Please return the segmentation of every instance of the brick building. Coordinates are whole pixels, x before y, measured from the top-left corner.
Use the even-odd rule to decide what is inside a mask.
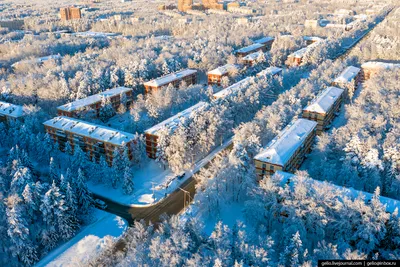
[[[215,69],[207,73],[208,81],[208,85],[214,85],[221,86],[221,82],[223,77],[227,77],[230,76],[230,73],[238,70],[238,66],[233,64],[229,64],[222,66]]]
[[[324,90],[314,99],[310,105],[303,109],[302,117],[306,119],[315,121],[318,123],[317,128],[317,133],[318,135],[325,131],[329,126],[333,119],[335,115],[340,109],[344,96],[344,90],[336,87],[329,87]]]
[[[264,44],[256,43],[242,48],[236,51],[235,54],[236,56],[240,58],[244,57],[248,55],[259,51],[266,52],[266,47]]]
[[[199,102],[199,103],[185,110],[166,120],[150,128],[145,131],[146,147],[146,151],[149,158],[155,159],[157,153],[158,141],[160,133],[163,129],[169,130],[168,131],[171,135],[182,120],[189,117],[194,113],[204,108],[208,104],[204,102]]]
[[[58,142],[60,150],[64,151],[66,143],[69,141],[72,149],[77,145],[79,145],[85,153],[86,152],[91,160],[99,160],[100,156],[104,156],[109,165],[112,165],[114,149],[120,148],[125,144],[128,149],[128,154],[131,160],[132,147],[134,144],[134,135],[132,134],[120,131],[110,128],[90,123],[80,120],[63,116],[56,117],[43,123],[46,131],[54,142]]]
[[[103,98],[109,98],[114,109],[117,110],[121,103],[121,95],[125,94],[127,102],[126,103],[128,107],[131,104],[133,99],[133,91],[131,88],[123,87],[119,87],[110,89],[94,95],[81,99],[75,101],[58,107],[57,110],[59,116],[78,117],[89,110],[94,110],[99,117],[100,107],[101,109],[101,103]]]
[[[268,37],[264,37],[256,40],[253,42],[256,43],[264,45],[266,50],[268,51],[270,50],[275,39],[276,38],[272,37],[266,36]]]
[[[303,63],[303,59],[305,55],[314,49],[319,43],[320,42],[315,42],[309,45],[308,46],[296,51],[288,56],[286,63],[287,66],[299,66]]]
[[[65,20],[80,19],[81,17],[81,9],[77,7],[68,7],[64,8],[61,8],[60,10],[60,14],[61,20]]]
[[[362,82],[363,82],[369,79],[373,76],[383,71],[393,69],[400,68],[400,63],[394,64],[396,63],[390,63],[374,61],[370,61],[361,65],[362,74],[361,78]]]
[[[197,70],[190,69],[186,69],[186,70],[181,71],[164,76],[144,83],[145,91],[147,93],[151,92],[151,91],[160,89],[163,87],[169,86],[171,84],[175,87],[177,88],[183,81],[188,85],[192,85],[197,83]]]
[[[332,86],[340,87],[346,89],[347,93],[347,97],[351,96],[356,89],[357,89],[359,84],[361,81],[361,69],[353,66],[349,66],[332,82]]]
[[[258,51],[253,53],[252,53],[241,58],[241,63],[245,65],[246,66],[252,67],[253,66],[257,63],[257,60],[261,57],[264,52],[262,51]]]
[[[25,110],[23,106],[16,105],[9,103],[1,101],[0,102],[0,123],[5,123],[7,124],[23,118],[26,114]]]
[[[316,130],[317,124],[316,122],[304,119],[299,119],[293,122],[292,122],[282,130],[280,134],[273,139],[259,154],[254,157],[257,177],[261,179],[264,175],[271,175],[277,171],[293,172],[297,170],[303,161],[305,156],[311,149],[312,144],[316,135]]]

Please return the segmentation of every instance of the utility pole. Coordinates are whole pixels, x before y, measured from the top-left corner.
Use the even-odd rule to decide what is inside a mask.
[[[155,200],[155,191],[154,184],[157,184],[155,182],[151,182],[152,188],[152,196],[154,202]]]

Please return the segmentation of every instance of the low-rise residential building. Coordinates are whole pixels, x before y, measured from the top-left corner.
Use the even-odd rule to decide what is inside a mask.
[[[316,135],[317,122],[304,119],[299,119],[293,122],[292,122],[282,130],[280,134],[273,139],[259,154],[254,157],[256,172],[259,178],[261,178],[266,175],[271,175],[277,171],[293,172],[299,168],[305,156],[311,149],[312,144]]]
[[[151,91],[160,89],[163,87],[169,86],[171,84],[175,87],[179,87],[179,86],[183,81],[188,85],[192,85],[197,83],[197,70],[191,69],[187,69],[174,73],[172,73],[162,77],[144,83],[145,91],[147,93],[151,92]]]
[[[383,71],[393,69],[400,68],[400,63],[390,63],[374,61],[370,61],[361,65],[362,73],[362,81],[365,81],[369,79],[373,76]]]
[[[247,15],[252,15],[257,14],[257,10],[247,7],[245,7],[227,6],[227,11],[229,12],[242,14]]]
[[[235,54],[238,58],[244,57],[252,53],[254,53],[258,51],[261,51],[266,52],[266,46],[262,44],[258,43],[256,43],[242,48],[236,51]]]
[[[166,120],[150,128],[145,131],[146,149],[147,154],[149,158],[156,159],[157,155],[158,143],[161,131],[165,129],[171,134],[185,118],[189,118],[193,114],[204,108],[208,104],[204,102],[199,102],[199,103],[185,110]]]
[[[319,43],[320,42],[316,42],[309,45],[306,47],[296,51],[288,56],[286,63],[289,66],[300,66],[303,62],[303,60],[304,56],[317,46]]]
[[[266,36],[268,37],[264,37],[254,41],[254,43],[258,43],[264,45],[265,45],[265,49],[268,51],[270,50],[275,39],[276,38],[272,37]]]
[[[9,103],[1,101],[0,102],[0,123],[7,123],[14,122],[14,121],[22,119],[26,114],[25,110],[23,106],[16,105]]]
[[[223,77],[228,77],[232,71],[237,71],[239,67],[234,64],[226,64],[226,65],[219,67],[207,73],[208,81],[208,85],[214,85],[221,86],[221,82]]]
[[[361,80],[361,69],[354,66],[349,66],[332,82],[332,86],[336,86],[338,87],[345,88],[347,91],[347,95],[349,96],[353,95],[353,93],[357,88]]]
[[[315,121],[318,123],[317,128],[317,133],[318,135],[325,131],[329,126],[333,119],[335,115],[339,110],[343,101],[344,94],[344,90],[336,87],[329,87],[324,90],[314,99],[310,105],[303,109],[302,117],[306,119]]]
[[[264,58],[263,56],[264,52],[262,51],[259,51],[252,53],[241,58],[241,62],[246,66],[250,66],[250,67],[255,65],[260,57],[262,57],[265,59],[265,55]]]
[[[220,99],[224,98],[229,95],[235,94],[248,86],[251,80],[251,77],[248,77],[244,79],[222,90],[214,94],[213,95],[214,99]]]
[[[269,67],[260,72],[255,76],[260,77],[266,77],[271,76],[273,77],[282,76],[282,68],[276,67]]]
[[[102,155],[104,156],[109,165],[112,165],[114,151],[119,148],[121,148],[125,145],[127,146],[129,159],[131,159],[132,147],[134,145],[135,139],[134,135],[132,134],[120,131],[110,128],[90,123],[70,117],[60,116],[44,122],[45,129],[53,141],[58,143],[60,150],[64,151],[67,142],[69,142],[72,149],[77,145],[81,147],[83,151],[87,153],[90,159],[98,161]]]
[[[124,95],[126,96],[126,104],[128,107],[131,103],[133,98],[133,89],[125,87],[118,87],[116,88],[110,89],[88,97],[81,99],[75,101],[58,107],[57,110],[59,116],[79,117],[85,112],[89,110],[95,111],[97,116],[99,116],[101,105],[103,98],[109,98],[114,110],[117,110],[121,103],[121,96]]]

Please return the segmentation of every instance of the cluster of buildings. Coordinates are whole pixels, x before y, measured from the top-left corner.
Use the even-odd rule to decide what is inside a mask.
[[[257,176],[261,179],[264,175],[271,175],[277,171],[292,172],[297,170],[306,156],[310,151],[315,137],[325,131],[329,126],[338,112],[348,92],[349,88],[356,89],[361,75],[361,69],[351,66],[343,71],[331,84],[343,86],[344,89],[333,86],[328,87],[321,91],[311,103],[303,109],[302,118],[296,120],[292,122],[282,130],[280,134],[277,136],[264,148],[254,158]]]

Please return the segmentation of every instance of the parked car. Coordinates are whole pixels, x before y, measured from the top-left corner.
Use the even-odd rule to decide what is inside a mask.
[[[180,180],[184,178],[185,176],[185,172],[183,172],[179,174],[175,177]]]
[[[104,210],[107,208],[107,204],[103,201],[99,199],[96,199],[94,202],[96,207],[97,207]]]

